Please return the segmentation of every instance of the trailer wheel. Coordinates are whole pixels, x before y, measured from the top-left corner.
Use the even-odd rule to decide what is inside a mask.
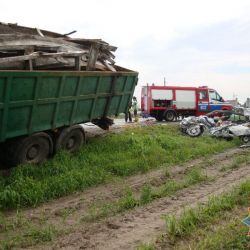
[[[56,150],[59,150],[57,149],[62,148],[66,150],[71,153],[76,151],[80,149],[81,145],[85,142],[85,138],[84,133],[81,127],[79,126],[75,126],[77,127],[69,127],[62,130],[56,142]]]
[[[165,115],[165,120],[168,121],[173,121],[175,119],[176,115],[174,111],[170,110],[166,112]]]
[[[5,159],[7,164],[14,165],[29,163],[37,164],[41,163],[46,160],[49,156],[51,151],[50,146],[50,139],[48,135],[43,136],[41,132],[40,135],[33,135],[31,136],[18,139],[10,143],[8,147],[7,152]]]

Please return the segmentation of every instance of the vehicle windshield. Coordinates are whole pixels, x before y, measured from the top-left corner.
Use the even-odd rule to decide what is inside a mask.
[[[209,92],[209,96],[211,101],[213,100],[216,101],[220,101],[221,102],[223,100],[221,96],[215,91],[214,90],[210,90]]]

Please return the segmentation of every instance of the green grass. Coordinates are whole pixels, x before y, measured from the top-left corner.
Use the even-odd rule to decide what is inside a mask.
[[[18,234],[14,235],[8,235],[2,240],[0,240],[0,249],[3,250],[14,249],[17,247],[25,248],[31,246],[41,243],[43,243],[43,244],[52,240],[61,233],[61,231],[56,229],[53,225],[37,226],[32,225],[32,226],[27,225],[26,227],[21,230]]]
[[[153,250],[156,248],[152,245],[154,244],[143,244],[141,243],[137,248],[137,250]]]
[[[194,168],[188,171],[181,181],[169,180],[164,184],[157,188],[152,191],[151,194],[152,199],[160,198],[174,194],[177,191],[190,186],[201,182],[210,180],[210,177],[207,176],[206,173],[199,168],[198,167],[194,167]]]
[[[224,225],[219,227],[214,230],[209,231],[206,229],[197,233],[201,234],[198,241],[192,239],[190,243],[191,249],[208,250],[218,250],[222,249],[227,250],[244,250],[250,248],[250,237],[247,236],[248,229],[247,226],[240,222],[239,218],[229,219],[231,218],[223,218],[229,221]]]
[[[146,244],[141,243],[137,249],[140,250],[168,249],[189,250],[189,249],[198,250],[237,250],[244,250],[250,248],[250,237],[247,236],[248,231],[248,227],[241,222],[240,219],[247,215],[247,209],[244,209],[245,213],[240,212],[236,209],[224,213],[211,224],[205,225],[200,228],[196,228],[189,237],[184,238],[178,237],[179,241],[177,241],[171,244],[166,246],[166,243],[162,242],[162,238],[159,239],[160,247],[153,243]]]
[[[223,172],[228,171],[230,170],[239,168],[242,164],[246,164],[250,163],[250,158],[249,151],[246,151],[249,153],[245,155],[245,154],[237,156],[234,158],[232,164],[231,164],[223,167],[219,170]]]
[[[0,213],[0,233],[18,229],[23,227],[27,225],[28,223],[27,219],[24,218],[21,213],[17,210],[15,215],[10,219],[5,217],[4,214]]]
[[[217,218],[223,215],[224,211],[230,211],[238,205],[247,205],[249,201],[250,189],[250,182],[248,181],[240,185],[240,187],[236,188],[231,192],[220,196],[211,198],[208,202],[206,206],[201,206],[201,205],[196,208],[192,208],[185,210],[179,217],[171,215],[166,217],[166,224],[167,234],[171,242],[175,242],[178,238],[186,236],[191,234],[197,228],[213,222]]]
[[[92,186],[111,181],[113,178],[122,177],[144,172],[162,165],[172,165],[182,163],[195,158],[219,152],[239,144],[237,140],[229,142],[208,137],[192,138],[182,135],[176,126],[150,126],[146,127],[131,128],[119,134],[111,134],[105,137],[99,138],[94,138],[75,155],[71,155],[65,152],[60,152],[51,160],[39,166],[26,165],[17,167],[13,169],[8,177],[0,177],[0,209],[3,210],[24,207],[36,206],[40,203],[72,193],[76,191],[80,191]]]
[[[117,214],[136,207],[139,206],[139,201],[135,197],[132,191],[128,189],[126,195],[121,198],[117,201],[113,202],[97,204],[93,204],[86,214],[84,214],[84,215],[81,219],[82,222],[92,222],[109,216]]]
[[[29,218],[27,218],[21,213],[17,210],[16,214],[11,217],[6,217],[0,212],[0,250],[15,249],[18,247],[24,248],[35,245],[41,243],[45,243],[50,241],[62,234],[66,232],[66,230],[57,228],[52,224],[48,224],[45,214],[41,214],[40,217],[36,218],[36,223],[32,222]]]

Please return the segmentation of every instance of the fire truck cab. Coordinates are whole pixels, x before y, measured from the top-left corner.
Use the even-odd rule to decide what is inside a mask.
[[[209,112],[216,110],[230,110],[234,107],[232,105],[224,101],[224,99],[218,94],[216,90],[206,87],[208,86],[196,87],[158,86],[153,85],[151,86],[143,86],[141,94],[141,110],[144,115],[149,115],[155,117],[159,121],[165,120],[168,121],[172,121],[180,116],[184,117],[189,116],[196,116],[203,115]]]

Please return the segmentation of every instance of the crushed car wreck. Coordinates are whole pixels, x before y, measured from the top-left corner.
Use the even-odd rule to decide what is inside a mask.
[[[245,144],[250,142],[250,130],[249,113],[250,115],[249,109],[241,108],[236,108],[231,111],[216,111],[210,113],[206,116],[200,116],[198,117],[192,116],[184,118],[180,123],[180,128],[182,132],[192,137],[196,137],[201,135],[206,134],[219,138],[224,138],[229,140],[235,137],[239,137],[242,141]]]

